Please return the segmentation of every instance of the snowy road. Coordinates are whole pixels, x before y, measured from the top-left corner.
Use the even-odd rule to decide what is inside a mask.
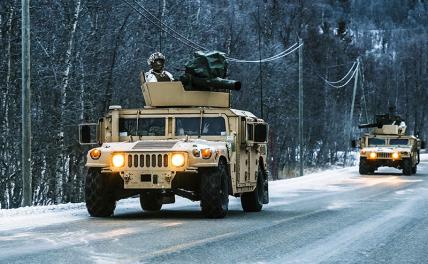
[[[322,172],[298,178],[270,183],[271,203],[260,213],[243,213],[238,199],[231,198],[230,212],[226,219],[217,220],[203,219],[198,204],[180,198],[175,205],[168,205],[160,213],[142,213],[137,199],[128,199],[119,203],[114,217],[103,219],[89,218],[83,204],[25,208],[13,210],[0,210],[0,263],[205,263],[404,263],[428,263],[428,156],[424,156],[416,176],[402,176],[395,169],[382,169],[380,174],[360,177],[356,167]]]

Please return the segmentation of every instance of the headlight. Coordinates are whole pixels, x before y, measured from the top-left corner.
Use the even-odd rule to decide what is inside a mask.
[[[112,163],[114,167],[119,168],[124,166],[125,162],[125,158],[123,154],[114,154],[112,158]]]
[[[399,159],[400,155],[398,152],[394,152],[392,155],[392,157],[394,160]]]
[[[101,155],[101,151],[98,149],[94,149],[90,151],[90,157],[94,160],[95,160],[99,159]]]
[[[377,153],[373,152],[372,151],[369,155],[369,158],[372,159],[376,159],[377,157]]]
[[[176,167],[180,167],[184,165],[185,163],[185,158],[184,154],[180,153],[176,153],[172,155],[171,160],[172,165]]]

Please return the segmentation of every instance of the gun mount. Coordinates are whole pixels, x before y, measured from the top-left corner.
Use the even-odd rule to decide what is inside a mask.
[[[194,58],[185,65],[185,71],[184,75],[180,77],[180,80],[183,84],[186,90],[212,91],[231,90],[240,90],[242,84],[238,81],[226,79],[228,64],[226,59],[223,53],[215,51],[206,53],[199,51],[194,53]]]
[[[241,89],[241,83],[238,81],[225,79],[217,77],[211,79],[209,78],[200,78],[193,75],[187,74],[180,79],[185,86],[188,90],[206,90],[210,91],[227,90],[237,90],[237,91]]]
[[[375,123],[365,124],[361,124],[358,126],[360,129],[367,128],[374,128],[373,133],[374,134],[397,135],[405,135],[406,129],[407,127],[404,121],[400,116],[389,113],[385,114],[377,115],[375,117],[376,122]]]
[[[199,91],[191,91],[185,90],[182,83],[178,81],[176,82],[154,82],[146,83],[142,81],[141,87],[146,105],[146,107],[212,107],[217,107],[226,108],[230,107],[230,94],[225,92]]]

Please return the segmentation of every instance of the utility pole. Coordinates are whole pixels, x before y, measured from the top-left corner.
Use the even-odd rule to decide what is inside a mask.
[[[262,31],[260,16],[260,6],[258,3],[257,7],[258,17],[258,39],[259,59],[259,71],[260,91],[260,115],[262,119],[264,118],[263,111],[263,88],[262,69],[262,61],[261,40],[261,29]]]
[[[359,75],[359,57],[357,60],[357,65],[355,70],[354,83],[352,98],[350,113],[350,119],[348,125],[349,126],[348,131],[348,135],[346,139],[348,141],[345,143],[347,147],[348,146],[346,149],[343,166],[346,166],[347,156],[349,148],[349,145],[348,145],[351,140],[352,130],[352,125],[354,109],[355,101],[356,94],[358,81]]]
[[[30,0],[21,0],[22,8],[22,29],[21,33],[22,41],[22,158],[21,162],[22,168],[23,190],[23,199],[22,206],[31,206],[32,202],[32,190],[31,183],[32,179],[31,172],[31,103],[30,76],[30,21],[29,8]]]
[[[299,176],[303,176],[304,172],[303,171],[304,166],[303,151],[303,98],[303,47],[303,43],[301,38],[299,38],[299,89],[299,93],[298,97],[299,101],[299,157],[300,155],[299,164]]]
[[[353,116],[355,101],[357,87],[359,75],[359,57],[357,60],[357,66],[354,79],[354,84],[352,98],[351,108],[350,112],[350,116],[349,127],[350,125],[349,131],[349,135],[351,135],[352,124]]]

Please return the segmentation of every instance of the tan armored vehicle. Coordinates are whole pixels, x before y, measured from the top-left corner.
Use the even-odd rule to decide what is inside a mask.
[[[212,218],[220,218],[225,216],[228,210],[229,195],[240,197],[243,210],[247,212],[256,212],[262,209],[263,204],[268,203],[268,192],[267,147],[268,125],[250,112],[229,108],[230,92],[194,91],[186,91],[181,82],[162,82],[146,83],[142,80],[142,89],[146,105],[143,109],[123,109],[119,106],[111,106],[107,115],[99,120],[97,124],[80,124],[80,140],[82,144],[97,142],[99,146],[90,150],[87,155],[86,200],[87,209],[91,216],[109,216],[113,214],[117,200],[139,194],[142,208],[147,211],[159,211],[164,203],[175,203],[175,194],[200,203],[204,216]],[[91,139],[91,130],[93,138],[96,130],[96,138]]]
[[[418,138],[414,136],[406,135],[406,126],[400,117],[388,114],[383,115],[377,115],[375,124],[360,125],[359,128],[369,128],[373,129],[370,133],[366,133],[359,139],[360,153],[359,174],[371,174],[380,167],[385,166],[398,168],[403,170],[403,175],[408,175],[415,174],[417,170],[417,166],[420,161],[420,149],[425,147],[423,142]],[[356,141],[352,145],[357,146]]]

